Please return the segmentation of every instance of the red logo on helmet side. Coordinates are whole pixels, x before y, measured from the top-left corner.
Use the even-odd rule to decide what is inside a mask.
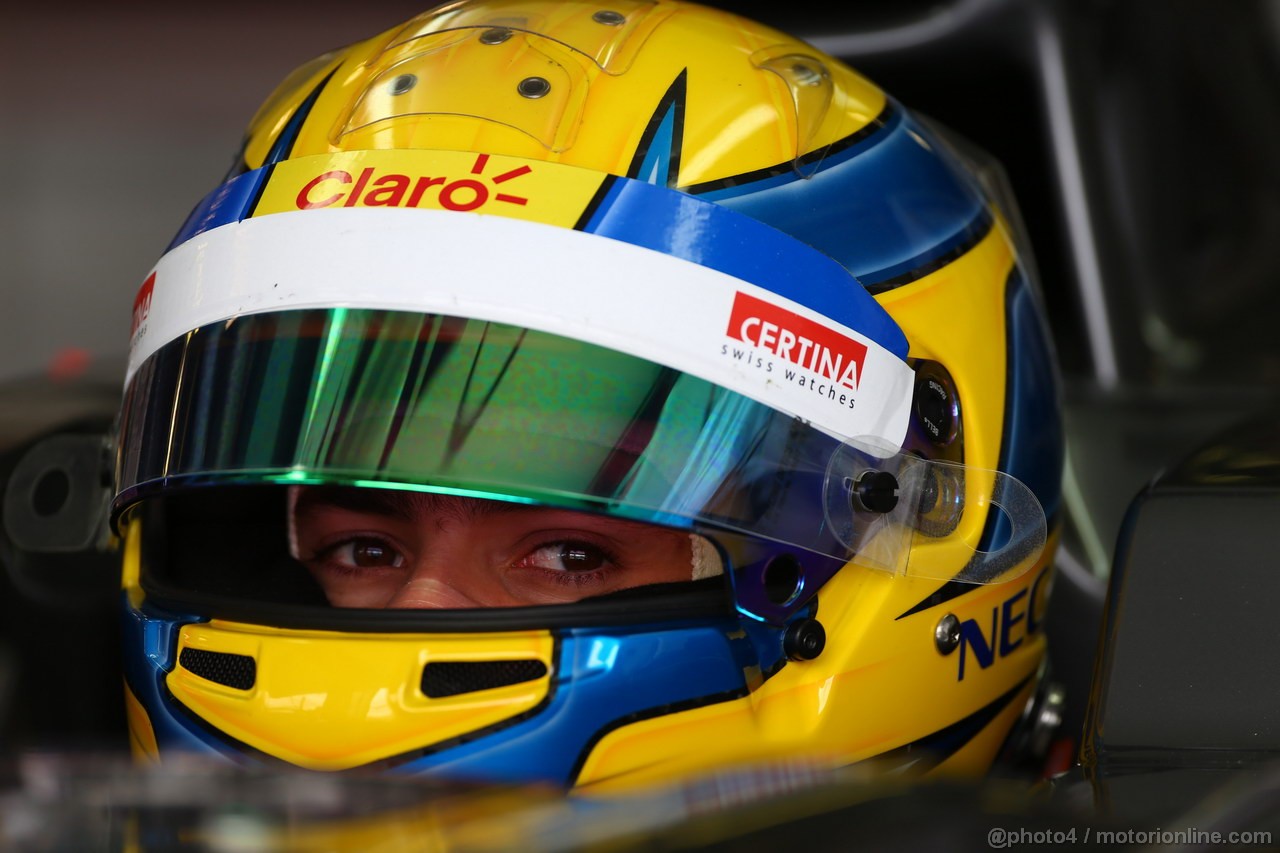
[[[148,318],[156,276],[153,271],[144,282],[134,300],[130,336],[130,340],[134,339],[145,325]]]
[[[445,176],[410,175],[399,173],[380,173],[373,166],[365,167],[356,175],[344,170],[327,171],[314,177],[302,187],[295,200],[297,208],[301,210],[338,206],[347,207],[441,207],[448,210],[469,211],[482,207],[490,200],[524,206],[528,198],[495,191],[498,185],[531,172],[531,166],[522,165],[491,178],[489,183],[466,177],[456,178]],[[474,175],[482,175],[488,162],[488,155],[480,153],[470,171]]]
[[[866,345],[798,314],[738,291],[735,296],[726,335],[773,353],[780,358],[856,391],[867,352]]]

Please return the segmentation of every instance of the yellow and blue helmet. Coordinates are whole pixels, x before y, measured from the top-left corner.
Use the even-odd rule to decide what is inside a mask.
[[[808,44],[726,12],[675,0],[463,0],[315,60],[290,75],[253,118],[231,174],[193,210],[138,292],[117,445],[113,525],[123,541],[127,702],[133,748],[146,759],[190,751],[325,770],[372,769],[602,789],[777,759],[844,765],[873,760],[935,772],[982,773],[1016,741],[1043,680],[1045,607],[1052,580],[1063,453],[1055,364],[1039,297],[987,175],[934,128],[846,66]],[[416,600],[362,587],[480,517],[486,539],[426,561],[446,577]],[[310,542],[313,518],[391,512],[414,546],[352,525],[324,542]],[[660,531],[668,549],[650,571],[631,571],[608,544],[637,529]],[[498,520],[538,516],[499,565],[497,594],[458,591],[494,567]]]

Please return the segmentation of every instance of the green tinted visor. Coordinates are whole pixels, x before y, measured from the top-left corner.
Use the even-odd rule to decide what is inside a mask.
[[[207,480],[311,484],[379,485],[599,511],[683,526],[704,518],[737,528],[752,527],[762,520],[742,493],[746,485],[794,468],[796,421],[707,382],[638,358],[546,333],[463,318],[368,310],[326,309],[250,315],[200,328],[162,348],[138,370],[125,396],[118,509],[148,485]],[[819,478],[825,460],[814,460]],[[810,525],[805,540],[820,531]]]
[[[908,454],[876,455],[718,385],[634,356],[561,336],[488,321],[418,313],[339,308],[293,310],[247,315],[201,327],[162,347],[142,363],[128,385],[121,415],[115,516],[148,495],[215,485],[338,485],[405,489],[596,512],[701,533],[725,550],[739,610],[761,619],[780,620],[799,608],[851,558],[873,568],[904,574],[915,537],[947,535],[965,512],[999,505],[1015,521],[1017,546],[975,555],[963,571],[913,560],[911,574],[984,583],[994,580],[1043,544],[1043,515],[1023,485],[1002,475],[922,460]],[[859,485],[876,473],[893,475],[897,498],[892,508],[865,508],[859,500]],[[802,564],[801,580],[781,597],[770,587],[770,563],[780,556]],[[939,512],[955,516],[943,529],[928,533]],[[995,479],[977,488],[983,473]]]
[[[139,367],[127,389],[122,413],[116,514],[148,493],[219,484],[321,484],[397,488],[553,506],[602,513],[689,530],[739,532],[800,549],[836,571],[850,553],[824,522],[823,493],[826,467],[839,442],[804,423],[714,384],[636,357],[556,335],[473,319],[377,310],[315,309],[248,315],[204,326],[162,347]]]

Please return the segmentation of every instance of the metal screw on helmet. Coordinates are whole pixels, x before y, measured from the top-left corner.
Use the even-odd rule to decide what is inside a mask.
[[[501,44],[508,40],[513,34],[509,28],[501,27],[494,27],[485,30],[479,35],[479,40],[482,44],[489,45],[494,45]]]
[[[541,77],[533,76],[521,80],[517,88],[520,95],[526,98],[533,99],[540,98],[548,94],[551,88],[549,81]]]
[[[815,659],[824,650],[826,639],[825,629],[816,619],[799,619],[789,626],[784,634],[783,649],[788,658],[795,661],[806,661]]]
[[[934,632],[935,645],[940,654],[947,655],[954,651],[960,641],[960,622],[954,614],[947,614],[938,622]]]
[[[594,13],[592,19],[598,23],[609,26],[619,26],[625,22],[625,16],[618,12],[610,10],[602,10]]]
[[[1029,739],[1030,750],[1033,755],[1042,756],[1047,754],[1054,735],[1061,728],[1064,718],[1066,691],[1061,684],[1051,683],[1044,690],[1039,709],[1032,723]]]
[[[853,484],[850,498],[854,509],[878,513],[890,513],[897,505],[899,483],[891,473],[884,471],[866,471]]]
[[[402,95],[414,87],[417,83],[417,79],[416,75],[410,74],[401,74],[394,79],[391,84],[390,91],[393,96]]]

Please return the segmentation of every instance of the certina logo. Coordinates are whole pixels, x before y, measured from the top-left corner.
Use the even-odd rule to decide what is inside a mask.
[[[857,390],[867,351],[866,345],[800,315],[738,291],[735,296],[726,334],[850,390]],[[788,378],[793,378],[794,372],[788,372]]]
[[[144,282],[135,298],[133,309],[130,336],[130,340],[136,340],[145,329],[151,305],[156,276],[153,271]]]
[[[439,207],[456,211],[473,211],[491,202],[524,206],[528,203],[528,198],[498,191],[498,186],[532,172],[531,166],[522,165],[491,177],[489,183],[469,177],[414,175],[388,172],[382,174],[374,167],[365,167],[356,174],[343,170],[331,170],[315,176],[302,187],[295,200],[299,210],[332,207]],[[484,175],[490,156],[479,154],[470,170],[471,175]]]

